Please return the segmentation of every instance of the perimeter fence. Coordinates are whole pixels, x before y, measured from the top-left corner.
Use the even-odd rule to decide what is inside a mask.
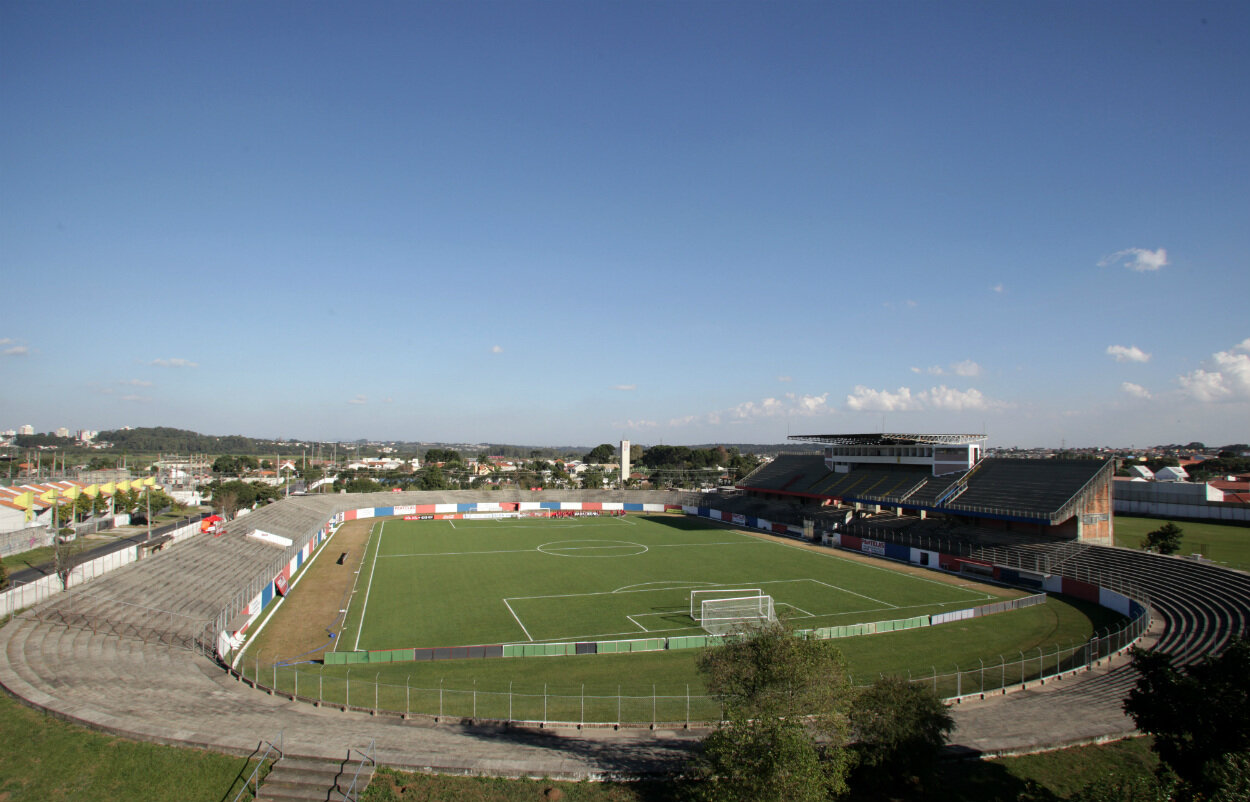
[[[383,670],[373,666],[286,665],[280,662],[262,663],[259,655],[242,663],[233,673],[242,681],[269,692],[313,704],[380,715],[459,720],[532,726],[650,728],[705,727],[722,720],[720,701],[688,685],[618,685],[614,687],[579,685],[475,682],[471,687],[411,683],[411,673],[403,683],[382,680]],[[1136,618],[1099,632],[1083,643],[1047,646],[978,660],[977,665],[957,665],[905,672],[910,682],[931,687],[938,696],[951,701],[1013,690],[1083,670],[1127,648],[1149,628],[1150,614],[1145,607]],[[852,678],[865,687],[864,677]]]

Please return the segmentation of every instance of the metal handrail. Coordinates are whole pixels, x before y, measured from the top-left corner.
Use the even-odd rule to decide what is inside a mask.
[[[249,788],[272,753],[276,752],[280,759],[282,755],[282,750],[284,734],[284,730],[280,730],[276,740],[276,744],[272,741],[264,742],[269,745],[250,775],[234,798],[233,802],[239,802],[244,792],[249,790]],[[258,783],[255,788],[251,789],[251,793],[254,798],[260,792]]]
[[[361,758],[357,763],[357,767],[351,783],[346,791],[343,792],[345,799],[349,802],[358,802],[356,787],[360,773],[364,766],[366,759],[372,767],[376,767],[376,759],[375,754],[376,742],[376,738],[371,740],[367,751],[361,754]],[[349,760],[351,751],[349,750]]]

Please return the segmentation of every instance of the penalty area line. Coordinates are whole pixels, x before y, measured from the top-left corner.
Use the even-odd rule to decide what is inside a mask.
[[[504,598],[502,601],[508,609],[511,614],[523,631],[529,641],[533,642],[534,640],[511,606],[508,599]]]
[[[377,556],[380,551],[381,542],[386,522],[384,520],[379,530],[377,543],[375,547],[375,553],[371,564],[369,580],[367,584],[365,597],[362,606],[361,614],[354,646],[353,651],[359,651],[359,642],[363,629],[371,585],[375,572]]]

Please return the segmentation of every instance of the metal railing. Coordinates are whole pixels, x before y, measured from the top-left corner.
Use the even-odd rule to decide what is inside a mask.
[[[372,768],[376,768],[377,763],[375,754],[376,746],[376,738],[371,740],[369,747],[361,756],[356,765],[356,769],[351,782],[347,790],[342,792],[347,802],[358,802],[358,793],[363,792],[364,788],[357,789],[358,782],[366,760]],[[351,755],[351,750],[349,750],[348,759]]]
[[[344,671],[315,664],[291,665],[260,663],[259,659],[245,662],[236,676],[255,687],[299,701],[380,715],[514,724],[543,727],[687,728],[711,726],[722,719],[720,701],[715,697],[691,691],[690,686],[618,686],[614,689],[547,684],[530,686],[512,682],[490,685],[476,682],[470,687],[411,685],[410,674],[403,684],[380,682],[380,670],[364,673],[358,665]],[[1094,634],[1086,641],[1064,645],[1054,644],[1020,652],[1014,661],[1001,654],[979,659],[977,666],[932,667],[930,671],[899,670],[910,682],[928,684],[944,699],[956,700],[979,694],[1006,692],[1059,676],[1085,670],[1131,646],[1150,626],[1149,608],[1143,607],[1138,617]]]
[[[276,741],[262,742],[268,745],[257,764],[234,798],[233,802],[239,802],[245,792],[250,792],[253,798],[257,795],[259,790],[260,774],[271,754],[277,754],[277,759],[282,758],[284,731],[279,731]]]

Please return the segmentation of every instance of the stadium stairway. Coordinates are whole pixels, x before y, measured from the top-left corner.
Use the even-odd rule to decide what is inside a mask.
[[[350,760],[326,761],[283,757],[275,763],[258,790],[254,802],[350,802],[358,798],[372,780],[374,767],[367,762]]]
[[[234,679],[215,662],[172,638],[149,637],[169,613],[179,634],[192,635],[201,615],[246,591],[253,578],[263,575],[286,551],[232,532],[221,538],[200,535],[95,580],[16,617],[0,629],[0,685],[30,705],[90,727],[133,738],[247,755],[281,728],[287,757],[334,760],[375,740],[378,764],[402,768],[504,776],[547,776],[566,779],[628,777],[668,771],[678,765],[694,746],[696,733],[658,730],[535,731],[467,722],[453,724],[321,707],[257,690]],[[995,754],[1030,751],[1132,734],[1133,726],[1120,707],[1135,678],[1124,657],[1108,661],[1091,672],[1047,680],[1045,685],[957,705],[952,743],[963,752]],[[1150,638],[1185,664],[1221,648],[1250,625],[1250,576],[1210,564],[1108,547],[1093,547],[1066,555],[1060,571],[1072,575],[1102,574],[1126,579],[1149,594],[1155,621]],[[267,531],[317,528],[345,499],[298,501],[299,509],[262,510],[239,520]],[[638,492],[631,499],[670,502],[677,494]],[[390,504],[414,503],[412,494],[375,494]]]

